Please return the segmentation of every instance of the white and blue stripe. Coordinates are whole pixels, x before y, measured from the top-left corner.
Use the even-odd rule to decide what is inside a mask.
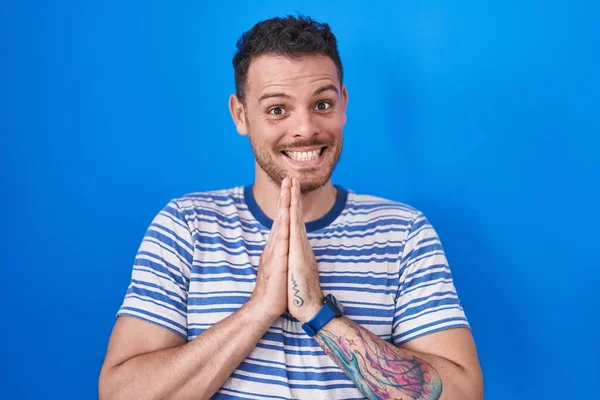
[[[321,285],[325,294],[332,293],[344,304],[347,316],[387,341],[399,345],[423,335],[444,329],[469,326],[455,290],[450,269],[437,233],[422,213],[404,204],[353,192],[339,187],[336,205],[321,219],[305,224],[318,263]],[[133,268],[132,279],[118,314],[140,318],[170,329],[189,341],[200,335],[211,326],[235,312],[249,299],[254,287],[259,259],[268,238],[272,222],[260,209],[254,199],[251,186],[191,194],[173,200],[161,210],[151,223],[138,251]],[[213,398],[219,399],[364,399],[358,389],[312,339],[305,334],[299,322],[286,313],[273,324],[246,359],[242,362]]]

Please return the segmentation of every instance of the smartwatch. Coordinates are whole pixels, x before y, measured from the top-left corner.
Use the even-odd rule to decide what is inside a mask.
[[[302,325],[303,330],[307,333],[308,336],[312,337],[324,326],[334,318],[343,315],[344,309],[343,305],[331,294],[328,294],[324,300],[324,304],[322,307],[312,319]]]

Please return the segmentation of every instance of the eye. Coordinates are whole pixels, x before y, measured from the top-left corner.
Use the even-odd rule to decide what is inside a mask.
[[[268,110],[268,113],[275,116],[281,116],[284,114],[284,110],[283,107],[277,106],[276,107],[272,107],[272,108]]]
[[[315,109],[319,111],[324,111],[332,107],[332,104],[330,102],[326,101],[321,101],[316,104]]]

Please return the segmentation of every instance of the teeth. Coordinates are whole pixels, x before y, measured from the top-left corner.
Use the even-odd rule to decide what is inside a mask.
[[[316,159],[321,155],[322,149],[323,148],[308,152],[307,152],[285,151],[284,153],[290,158],[294,160],[301,161],[308,161]]]

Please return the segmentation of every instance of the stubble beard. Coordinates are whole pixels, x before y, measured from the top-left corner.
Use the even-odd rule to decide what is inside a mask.
[[[325,156],[328,158],[325,162],[325,166],[318,169],[309,169],[301,172],[299,176],[295,175],[300,179],[300,185],[301,193],[308,193],[318,189],[328,183],[340,159],[343,145],[343,140],[341,137],[338,142],[325,144],[327,147]],[[284,178],[289,175],[288,171],[283,164],[275,159],[276,155],[280,153],[277,149],[269,150],[263,147],[255,141],[249,129],[248,135],[255,159],[258,165],[277,186],[280,186]],[[311,145],[306,143],[303,145]]]

